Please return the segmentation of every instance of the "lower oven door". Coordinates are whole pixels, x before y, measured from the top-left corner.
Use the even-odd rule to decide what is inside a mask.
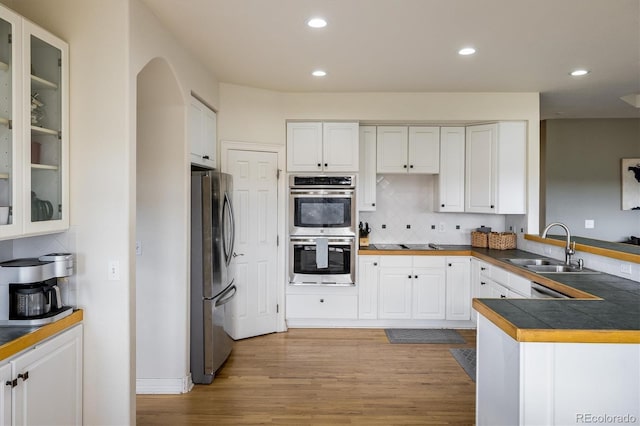
[[[355,285],[355,237],[291,237],[289,250],[289,280],[291,284],[298,285]]]

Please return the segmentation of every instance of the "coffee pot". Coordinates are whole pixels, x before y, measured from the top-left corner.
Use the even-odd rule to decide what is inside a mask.
[[[12,299],[11,305],[12,309],[11,316],[22,318],[31,318],[41,316],[47,314],[53,310],[57,310],[63,307],[61,299],[60,289],[53,278],[54,283],[39,283],[27,285],[10,285],[10,292]]]

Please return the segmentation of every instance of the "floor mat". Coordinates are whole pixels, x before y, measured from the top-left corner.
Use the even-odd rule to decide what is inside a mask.
[[[390,343],[406,343],[410,344],[431,343],[451,343],[456,344],[465,342],[464,338],[456,331],[451,329],[385,329],[385,332]]]
[[[459,349],[450,349],[451,353],[456,360],[464,370],[475,383],[476,379],[476,349],[470,348],[461,348]]]

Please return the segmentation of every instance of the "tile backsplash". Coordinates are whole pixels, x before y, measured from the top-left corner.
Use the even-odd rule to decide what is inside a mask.
[[[434,211],[434,188],[435,180],[433,175],[392,175],[378,175],[376,207],[376,212],[360,212],[359,221],[368,222],[372,230],[370,236],[370,243],[397,243],[420,244],[430,243],[451,244],[471,244],[470,232],[481,226],[491,227],[495,231],[504,232],[506,225],[506,215],[459,213],[442,213]]]

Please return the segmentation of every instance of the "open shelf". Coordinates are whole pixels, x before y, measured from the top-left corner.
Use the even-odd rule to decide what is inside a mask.
[[[0,179],[9,179],[10,175],[7,173],[0,173]]]
[[[58,89],[58,84],[49,81],[31,74],[32,90],[33,88],[46,89]]]
[[[2,61],[0,61],[0,71],[5,71],[9,69],[9,65],[6,63]]]
[[[32,163],[31,166],[32,169],[45,170],[52,170],[56,171],[60,168],[58,166],[41,164],[36,164]]]
[[[42,134],[53,135],[57,136],[59,131],[55,130],[46,128],[32,125],[31,128],[32,132],[34,132]]]

